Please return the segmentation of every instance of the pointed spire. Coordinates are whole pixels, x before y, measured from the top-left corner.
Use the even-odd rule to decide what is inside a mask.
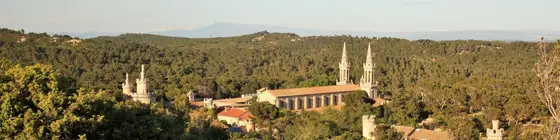
[[[368,49],[366,59],[366,64],[369,64],[373,65],[373,58],[371,50],[371,43],[368,43]]]
[[[341,63],[347,63],[347,59],[346,48],[346,43],[344,42],[343,46],[343,50],[341,59]]]

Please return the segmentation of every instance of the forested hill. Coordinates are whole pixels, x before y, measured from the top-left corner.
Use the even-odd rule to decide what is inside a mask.
[[[425,99],[427,110],[439,110],[445,113],[458,112],[477,112],[488,107],[502,109],[510,103],[521,104],[529,104],[527,109],[531,110],[535,100],[532,94],[536,79],[531,69],[537,60],[537,44],[533,42],[512,42],[465,40],[447,41],[416,40],[412,41],[403,39],[342,36],[320,36],[300,37],[296,34],[260,32],[236,37],[196,39],[169,37],[145,34],[126,34],[114,37],[99,37],[72,43],[70,36],[55,36],[2,29],[0,33],[0,57],[9,61],[26,65],[37,63],[52,65],[64,75],[77,79],[78,87],[83,87],[106,90],[111,93],[120,94],[120,87],[126,73],[130,73],[132,79],[138,78],[141,64],[146,64],[147,76],[150,80],[150,88],[158,94],[161,99],[172,100],[176,95],[186,93],[190,90],[194,90],[202,96],[218,98],[237,97],[241,94],[252,93],[261,87],[280,88],[332,85],[336,82],[343,41],[347,44],[347,51],[351,67],[352,80],[356,83],[362,75],[367,46],[370,41],[375,54],[374,60],[377,65],[375,75],[381,86],[381,90],[386,97],[418,96]],[[16,42],[22,37],[26,37],[25,42]]]

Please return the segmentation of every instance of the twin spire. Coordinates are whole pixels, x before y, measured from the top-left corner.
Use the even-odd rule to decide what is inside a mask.
[[[368,96],[372,98],[377,97],[377,82],[374,82],[374,69],[375,65],[373,61],[374,54],[372,54],[371,45],[371,43],[369,43],[366,57],[366,61],[363,65],[364,71],[364,73],[360,80],[360,89],[361,89],[367,92]],[[339,80],[337,80],[337,85],[352,85],[353,83],[350,79],[350,64],[347,57],[346,50],[346,44],[344,41],[343,47],[341,61],[339,64]]]

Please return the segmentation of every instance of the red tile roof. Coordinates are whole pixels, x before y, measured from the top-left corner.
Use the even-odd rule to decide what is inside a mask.
[[[248,111],[241,109],[236,108],[232,108],[230,109],[226,109],[222,111],[219,114],[218,112],[218,116],[224,116],[236,118],[240,118],[244,115],[248,113]]]
[[[210,125],[213,126],[223,128],[228,128],[228,126],[217,120],[213,120]]]
[[[373,107],[377,107],[385,104],[386,102],[386,100],[381,98],[376,97],[375,99],[374,97],[375,103],[371,106]]]
[[[267,90],[272,96],[279,97],[288,96],[309,95],[318,94],[331,93],[348,92],[360,90],[360,89],[359,85],[336,85],[334,86],[325,86],[315,87],[295,88],[283,89],[271,90]]]
[[[251,114],[251,113],[247,111],[247,113],[246,113],[240,117],[240,120],[247,120],[251,118],[255,118],[255,116]]]
[[[396,131],[403,132],[405,137],[408,137],[408,139],[415,140],[449,140],[450,138],[448,133],[444,132],[440,132],[431,130],[421,129],[417,129],[412,127],[402,126],[393,126],[393,127],[398,130]]]

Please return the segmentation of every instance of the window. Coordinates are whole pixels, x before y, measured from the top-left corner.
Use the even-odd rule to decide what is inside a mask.
[[[294,100],[290,99],[288,99],[289,104],[289,108],[287,109],[292,110],[294,109]]]
[[[276,100],[280,100],[279,103],[279,108],[281,108],[285,106],[284,103],[285,102],[279,99]]]
[[[307,100],[307,108],[313,108],[313,101],[312,97],[308,97]]]
[[[303,99],[299,98],[298,99],[297,101],[298,103],[297,109],[302,109],[303,103]]]
[[[315,107],[321,107],[321,99],[318,97],[314,97],[314,98],[316,102],[315,101],[316,105]]]
[[[333,104],[334,105],[338,105],[338,96],[334,95],[336,96],[333,96],[333,101],[334,99]]]
[[[330,104],[329,105],[330,101],[330,97],[326,96],[323,96],[324,106],[329,106]]]

